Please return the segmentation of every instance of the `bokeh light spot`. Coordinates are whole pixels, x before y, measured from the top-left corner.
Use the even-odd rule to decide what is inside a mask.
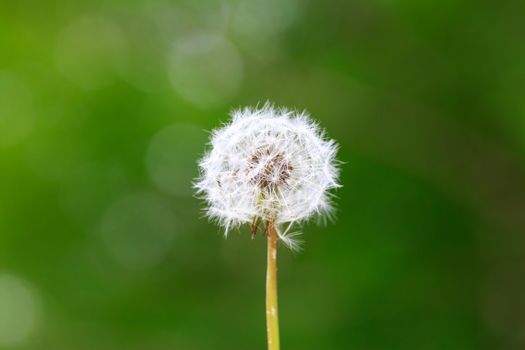
[[[233,13],[233,28],[236,33],[241,36],[262,37],[275,35],[287,29],[293,22],[297,16],[299,11],[299,6],[296,0],[248,0],[239,2]]]
[[[243,79],[243,59],[235,46],[224,38],[218,35],[194,34],[177,41],[173,46],[168,58],[168,66],[171,83],[175,91],[183,98],[196,106],[203,107],[212,107],[225,103],[238,93]]]
[[[91,17],[85,17],[75,21],[65,28],[58,38],[56,49],[56,59],[58,67],[63,76],[82,87],[88,89],[93,89],[105,86],[114,81],[119,61],[124,53],[124,40],[119,27],[113,22],[105,18],[95,16]]]
[[[16,144],[29,134],[33,127],[35,115],[32,104],[32,96],[31,92],[20,79],[9,73],[4,72],[0,72],[0,148]]]
[[[141,270],[152,267],[160,262],[169,251],[176,234],[176,227],[174,215],[168,203],[153,194],[144,193],[126,195],[111,205],[103,217],[100,228],[103,240],[108,250],[121,265],[132,270]]]
[[[206,143],[207,135],[204,131],[193,125],[178,123],[167,127],[158,132],[152,139],[147,152],[146,159],[146,165],[151,178],[156,185],[161,189],[173,195],[180,196],[191,196],[193,192],[192,185],[192,181],[197,175],[197,168],[196,163],[199,156],[202,151],[202,145]]]
[[[25,281],[14,275],[2,273],[0,276],[0,346],[5,346],[7,347],[19,345],[28,339],[34,331],[39,321],[40,307],[39,299],[33,288]]]

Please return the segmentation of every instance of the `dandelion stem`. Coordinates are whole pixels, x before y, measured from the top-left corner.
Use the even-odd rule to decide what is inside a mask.
[[[266,295],[266,312],[267,328],[268,350],[279,350],[280,348],[279,331],[277,285],[277,232],[274,223],[267,223],[268,248],[267,253]]]

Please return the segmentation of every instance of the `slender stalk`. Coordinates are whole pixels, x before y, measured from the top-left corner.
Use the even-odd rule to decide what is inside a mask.
[[[267,223],[267,236],[268,241],[267,258],[266,290],[266,312],[267,328],[268,350],[280,350],[278,311],[277,282],[277,234],[276,229],[273,223]]]

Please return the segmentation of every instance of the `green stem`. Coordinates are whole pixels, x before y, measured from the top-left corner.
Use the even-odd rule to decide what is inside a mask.
[[[277,234],[276,229],[273,223],[268,223],[267,228],[268,241],[267,260],[266,289],[266,310],[267,328],[268,350],[279,350],[280,348],[278,312],[277,291]]]

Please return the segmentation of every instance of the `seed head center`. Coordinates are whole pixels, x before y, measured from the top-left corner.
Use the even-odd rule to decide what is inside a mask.
[[[275,151],[269,147],[260,147],[253,154],[248,161],[247,172],[251,177],[251,181],[256,184],[262,189],[274,189],[279,186],[285,184],[290,177],[293,167],[283,154]]]

